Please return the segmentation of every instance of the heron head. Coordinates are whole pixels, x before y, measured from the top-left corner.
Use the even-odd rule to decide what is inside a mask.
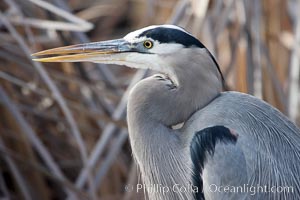
[[[174,25],[159,25],[146,27],[127,34],[124,38],[120,39],[82,44],[75,45],[56,48],[39,52],[32,55],[40,57],[33,60],[44,62],[81,62],[86,61],[98,63],[123,65],[134,68],[150,69],[168,74],[172,74],[174,70],[175,65],[180,64],[184,66],[183,58],[187,53],[183,52],[187,50],[194,50],[196,49],[201,53],[211,57],[214,62],[216,63],[211,55],[202,43],[182,28]]]

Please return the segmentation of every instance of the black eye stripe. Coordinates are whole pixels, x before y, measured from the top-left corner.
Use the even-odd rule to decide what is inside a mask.
[[[153,29],[147,30],[140,34],[138,37],[147,37],[157,41],[161,43],[176,43],[181,44],[186,47],[197,46],[195,47],[204,48],[206,47],[198,40],[191,35],[188,34],[183,31],[176,29],[162,27],[158,27]]]

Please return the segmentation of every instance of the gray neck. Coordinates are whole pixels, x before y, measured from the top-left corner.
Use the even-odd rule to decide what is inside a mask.
[[[197,188],[192,188],[192,162],[190,156],[190,144],[182,137],[180,132],[170,128],[170,126],[187,120],[196,110],[200,109],[206,105],[220,93],[222,86],[218,71],[210,57],[202,52],[196,60],[195,56],[190,58],[190,66],[185,66],[180,63],[172,63],[170,58],[170,66],[173,67],[171,73],[168,74],[169,78],[176,84],[176,87],[170,87],[171,82],[167,79],[161,79],[153,76],[143,80],[136,85],[132,90],[129,98],[128,107],[128,117],[129,135],[134,157],[141,171],[143,182],[147,188],[149,199],[156,199],[172,200],[181,199],[194,199],[194,190]],[[177,192],[180,187],[185,188],[185,192]],[[206,62],[199,63],[199,60],[206,60]],[[163,188],[169,191],[164,194]],[[182,51],[181,54],[186,53],[189,57],[189,53]]]

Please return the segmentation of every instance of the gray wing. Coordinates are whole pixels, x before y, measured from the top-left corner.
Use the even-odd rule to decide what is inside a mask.
[[[300,133],[299,129],[277,110],[264,102],[251,96],[235,92],[226,92],[221,95],[203,109],[195,113],[185,125],[183,129],[185,133],[196,133],[208,127],[222,126],[235,131],[238,135],[237,141],[234,143],[217,142],[215,146],[214,153],[209,155],[204,164],[202,173],[203,187],[205,199],[299,199],[300,195]],[[224,191],[226,186],[230,186],[231,192],[226,189],[227,192],[210,192],[218,186],[222,186]],[[231,191],[239,186],[242,187],[238,192]],[[191,141],[193,140],[194,134],[189,135]],[[280,192],[277,191],[273,192],[275,187],[276,191],[280,187]]]

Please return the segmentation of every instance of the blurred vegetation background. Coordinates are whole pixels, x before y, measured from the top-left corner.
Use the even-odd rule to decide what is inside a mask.
[[[120,200],[143,199],[143,193],[126,192],[125,185],[135,185],[140,179],[131,155],[126,126],[126,103],[129,88],[144,77],[150,75],[148,71],[131,69],[120,66],[110,66],[88,63],[66,63],[44,64],[32,62],[30,54],[38,51],[65,45],[118,38],[133,30],[152,24],[175,24],[183,27],[202,41],[217,59],[230,89],[251,94],[263,99],[279,109],[294,121],[298,123],[300,36],[300,0],[294,0],[83,0],[1,0],[0,5],[0,164],[0,199],[83,199]]]

